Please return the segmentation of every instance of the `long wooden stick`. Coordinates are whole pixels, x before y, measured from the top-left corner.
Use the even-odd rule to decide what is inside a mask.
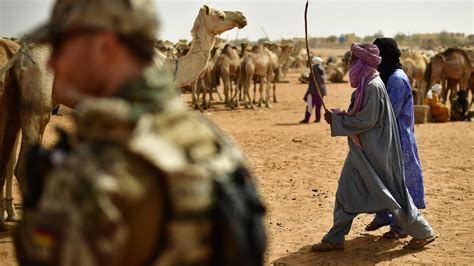
[[[307,17],[309,2],[309,0],[306,1],[305,12],[305,16],[304,14],[305,22],[305,37],[306,45],[308,60],[310,67],[311,76],[316,86],[318,95],[321,99],[323,106],[326,112],[328,112],[328,110],[326,106],[322,95],[320,89],[320,87],[317,81],[313,70],[310,53],[308,37],[308,24]]]

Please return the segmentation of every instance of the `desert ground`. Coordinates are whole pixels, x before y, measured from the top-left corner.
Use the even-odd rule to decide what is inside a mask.
[[[260,108],[253,110],[240,109],[231,111],[217,104],[204,114],[230,135],[244,152],[254,171],[260,192],[267,207],[266,225],[269,239],[265,265],[372,264],[474,264],[474,146],[474,122],[456,122],[441,124],[434,123],[415,126],[416,135],[424,174],[427,209],[422,211],[437,233],[437,239],[424,250],[415,252],[402,249],[403,244],[410,239],[396,241],[380,238],[387,228],[370,233],[364,232],[364,227],[371,219],[371,215],[364,214],[357,217],[347,238],[345,251],[318,254],[310,252],[310,245],[319,241],[332,225],[332,213],[339,174],[348,150],[346,137],[331,138],[329,126],[325,122],[300,125],[298,121],[303,118],[305,104],[302,99],[307,85],[297,83],[298,72],[288,76],[290,83],[278,84],[277,90],[278,102],[270,109]],[[352,90],[347,83],[328,85],[327,107],[347,107]],[[16,265],[11,232],[16,224],[9,223],[10,232],[0,234],[0,266]],[[61,117],[53,117],[44,138],[44,146],[50,146],[56,140],[55,127],[59,126],[72,130],[71,111],[63,108]],[[16,192],[16,206],[21,208],[18,192]],[[184,95],[184,99],[189,101],[189,95]]]

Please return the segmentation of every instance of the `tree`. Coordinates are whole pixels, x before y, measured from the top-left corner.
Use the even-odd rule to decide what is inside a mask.
[[[373,36],[373,39],[379,38],[383,38],[384,36],[383,32],[379,30],[380,31],[376,32]]]
[[[363,38],[363,42],[366,43],[371,43],[375,40],[374,36],[372,36],[368,35],[370,36],[366,36]]]
[[[404,42],[407,38],[407,36],[405,34],[401,33],[397,33],[394,37],[395,40],[399,43],[400,43]]]
[[[455,43],[455,39],[447,32],[446,31],[442,31],[438,36],[438,39],[441,44],[446,45],[450,45],[454,43]]]
[[[327,37],[325,41],[329,43],[333,43],[337,42],[338,39],[337,36],[331,36]]]

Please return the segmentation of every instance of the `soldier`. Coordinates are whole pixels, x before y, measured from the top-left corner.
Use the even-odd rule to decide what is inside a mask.
[[[50,64],[56,75],[54,97],[59,103],[76,108],[75,116],[76,132],[72,134],[61,133],[61,139],[52,150],[35,149],[32,153],[24,192],[24,215],[15,238],[17,258],[22,265],[262,265],[266,241],[262,220],[264,209],[254,187],[250,172],[241,154],[221,131],[200,115],[186,111],[169,76],[151,66],[154,54],[153,46],[158,25],[154,9],[149,0],[134,1],[120,0],[57,0],[49,23],[25,37],[25,40],[51,44],[53,49]]]

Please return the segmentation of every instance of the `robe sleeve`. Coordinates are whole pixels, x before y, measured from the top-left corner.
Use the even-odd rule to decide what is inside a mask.
[[[367,89],[363,107],[355,116],[351,116],[344,114],[332,114],[331,133],[332,136],[346,136],[357,135],[363,133],[368,130],[374,127],[378,122],[383,105],[383,100],[381,97],[379,90],[376,85],[369,85]]]
[[[396,117],[398,118],[399,113],[401,112],[404,105],[411,95],[411,90],[410,86],[404,79],[395,77],[395,78],[390,79],[387,85],[388,89],[388,93],[392,106],[394,112]]]

